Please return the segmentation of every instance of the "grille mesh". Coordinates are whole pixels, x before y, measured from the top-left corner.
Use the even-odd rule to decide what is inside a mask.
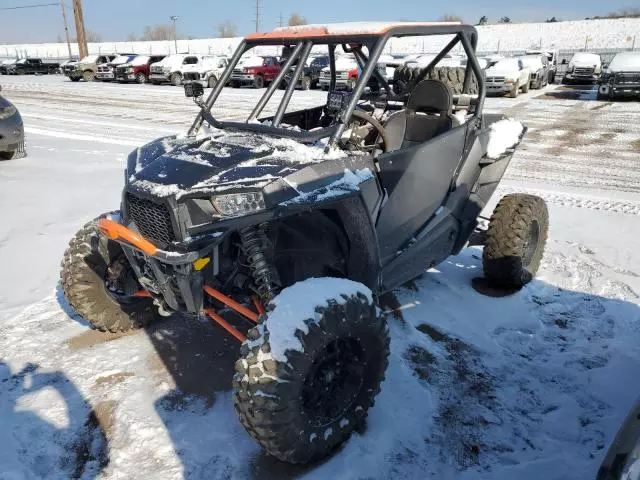
[[[176,240],[175,235],[171,221],[171,217],[168,208],[164,205],[147,200],[128,193],[127,198],[128,212],[143,236],[156,244],[164,246]]]

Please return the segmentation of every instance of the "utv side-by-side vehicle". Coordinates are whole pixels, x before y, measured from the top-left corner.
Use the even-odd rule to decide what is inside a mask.
[[[165,137],[135,150],[128,159],[120,210],[100,216],[80,229],[63,257],[61,279],[64,292],[72,307],[98,330],[117,332],[146,326],[159,317],[179,313],[208,318],[242,342],[233,385],[236,412],[249,434],[274,456],[286,462],[304,463],[327,455],[361,427],[384,379],[389,353],[389,334],[385,319],[376,309],[376,298],[432,268],[470,244],[484,244],[483,262],[486,278],[498,286],[519,287],[531,280],[539,266],[546,240],[548,219],[543,199],[517,193],[501,198],[486,229],[479,228],[479,216],[501,179],[526,128],[497,114],[482,114],[485,97],[484,76],[474,53],[478,35],[474,27],[455,23],[358,23],[281,28],[269,33],[250,35],[241,43],[220,80],[205,102],[201,84],[187,83],[184,90],[201,108],[186,137]],[[215,118],[215,103],[243,55],[270,46],[289,51],[282,67],[244,121],[223,121]],[[379,57],[392,37],[449,35],[449,42],[433,61],[397,91],[391,90],[377,67]],[[289,109],[300,76],[314,45],[327,49],[332,76],[326,104],[301,110]],[[428,76],[436,64],[460,43],[469,59],[459,89]],[[354,54],[362,72],[352,92],[335,89],[336,50]],[[278,99],[270,115],[261,115],[273,97]]]

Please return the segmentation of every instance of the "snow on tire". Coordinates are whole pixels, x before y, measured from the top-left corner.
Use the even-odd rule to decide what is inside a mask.
[[[105,284],[105,278],[110,265],[123,253],[119,244],[103,236],[98,229],[97,220],[113,216],[119,216],[119,211],[101,216],[85,225],[70,242],[61,262],[61,283],[66,298],[77,313],[85,319],[94,328],[101,331],[122,332],[145,326],[160,317],[151,298],[128,296],[117,297],[110,293]]]
[[[496,207],[490,220],[483,255],[483,266],[486,277],[493,283],[499,286],[510,287],[520,287],[531,281],[537,272],[543,255],[548,233],[548,211],[545,201],[541,198],[533,195],[523,194],[510,194],[502,198]]]
[[[338,278],[317,278],[300,282],[284,290],[274,301],[265,321],[249,331],[248,340],[241,346],[241,357],[236,363],[234,403],[241,422],[251,436],[276,458],[291,463],[305,463],[324,457],[349,438],[355,428],[362,424],[380,389],[388,363],[389,335],[386,320],[377,314],[369,289],[358,283]]]

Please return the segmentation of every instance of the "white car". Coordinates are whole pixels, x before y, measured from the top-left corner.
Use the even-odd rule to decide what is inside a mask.
[[[567,69],[563,78],[562,83],[566,84],[577,83],[592,83],[598,80],[602,71],[602,61],[600,55],[592,53],[582,52],[574,54],[568,64]],[[567,62],[563,59],[563,63]]]
[[[181,85],[183,80],[183,72],[186,67],[190,65],[197,65],[205,58],[201,55],[181,54],[176,54],[165,57],[162,61],[152,64],[150,68],[150,73],[149,82],[155,85],[168,82],[175,86]]]
[[[359,76],[358,65],[355,58],[346,56],[336,58],[335,64],[336,72],[336,88],[344,88],[350,91],[355,87]],[[330,85],[331,75],[330,67],[325,67],[321,72],[319,82],[319,84],[322,90],[328,90]]]
[[[524,66],[530,70],[530,88],[535,89],[540,89],[548,85],[549,75],[549,64],[548,57],[543,54],[530,54],[521,57]]]
[[[182,69],[182,77],[183,81],[196,81],[202,84],[203,86],[211,88],[215,87],[222,74],[228,65],[229,61],[227,57],[211,56],[213,57],[205,57],[199,62],[195,64],[184,65]]]
[[[530,70],[524,66],[523,61],[519,58],[504,58],[485,70],[486,80],[486,89],[487,93],[494,93],[501,94],[508,93],[510,97],[515,98],[522,89],[523,94],[529,91],[530,81]]]

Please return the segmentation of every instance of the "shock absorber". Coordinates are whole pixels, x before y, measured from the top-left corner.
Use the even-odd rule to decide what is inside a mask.
[[[242,244],[256,288],[263,301],[268,302],[274,297],[276,293],[275,289],[277,282],[274,272],[265,254],[264,238],[265,236],[263,229],[264,225],[247,227],[239,231]]]

